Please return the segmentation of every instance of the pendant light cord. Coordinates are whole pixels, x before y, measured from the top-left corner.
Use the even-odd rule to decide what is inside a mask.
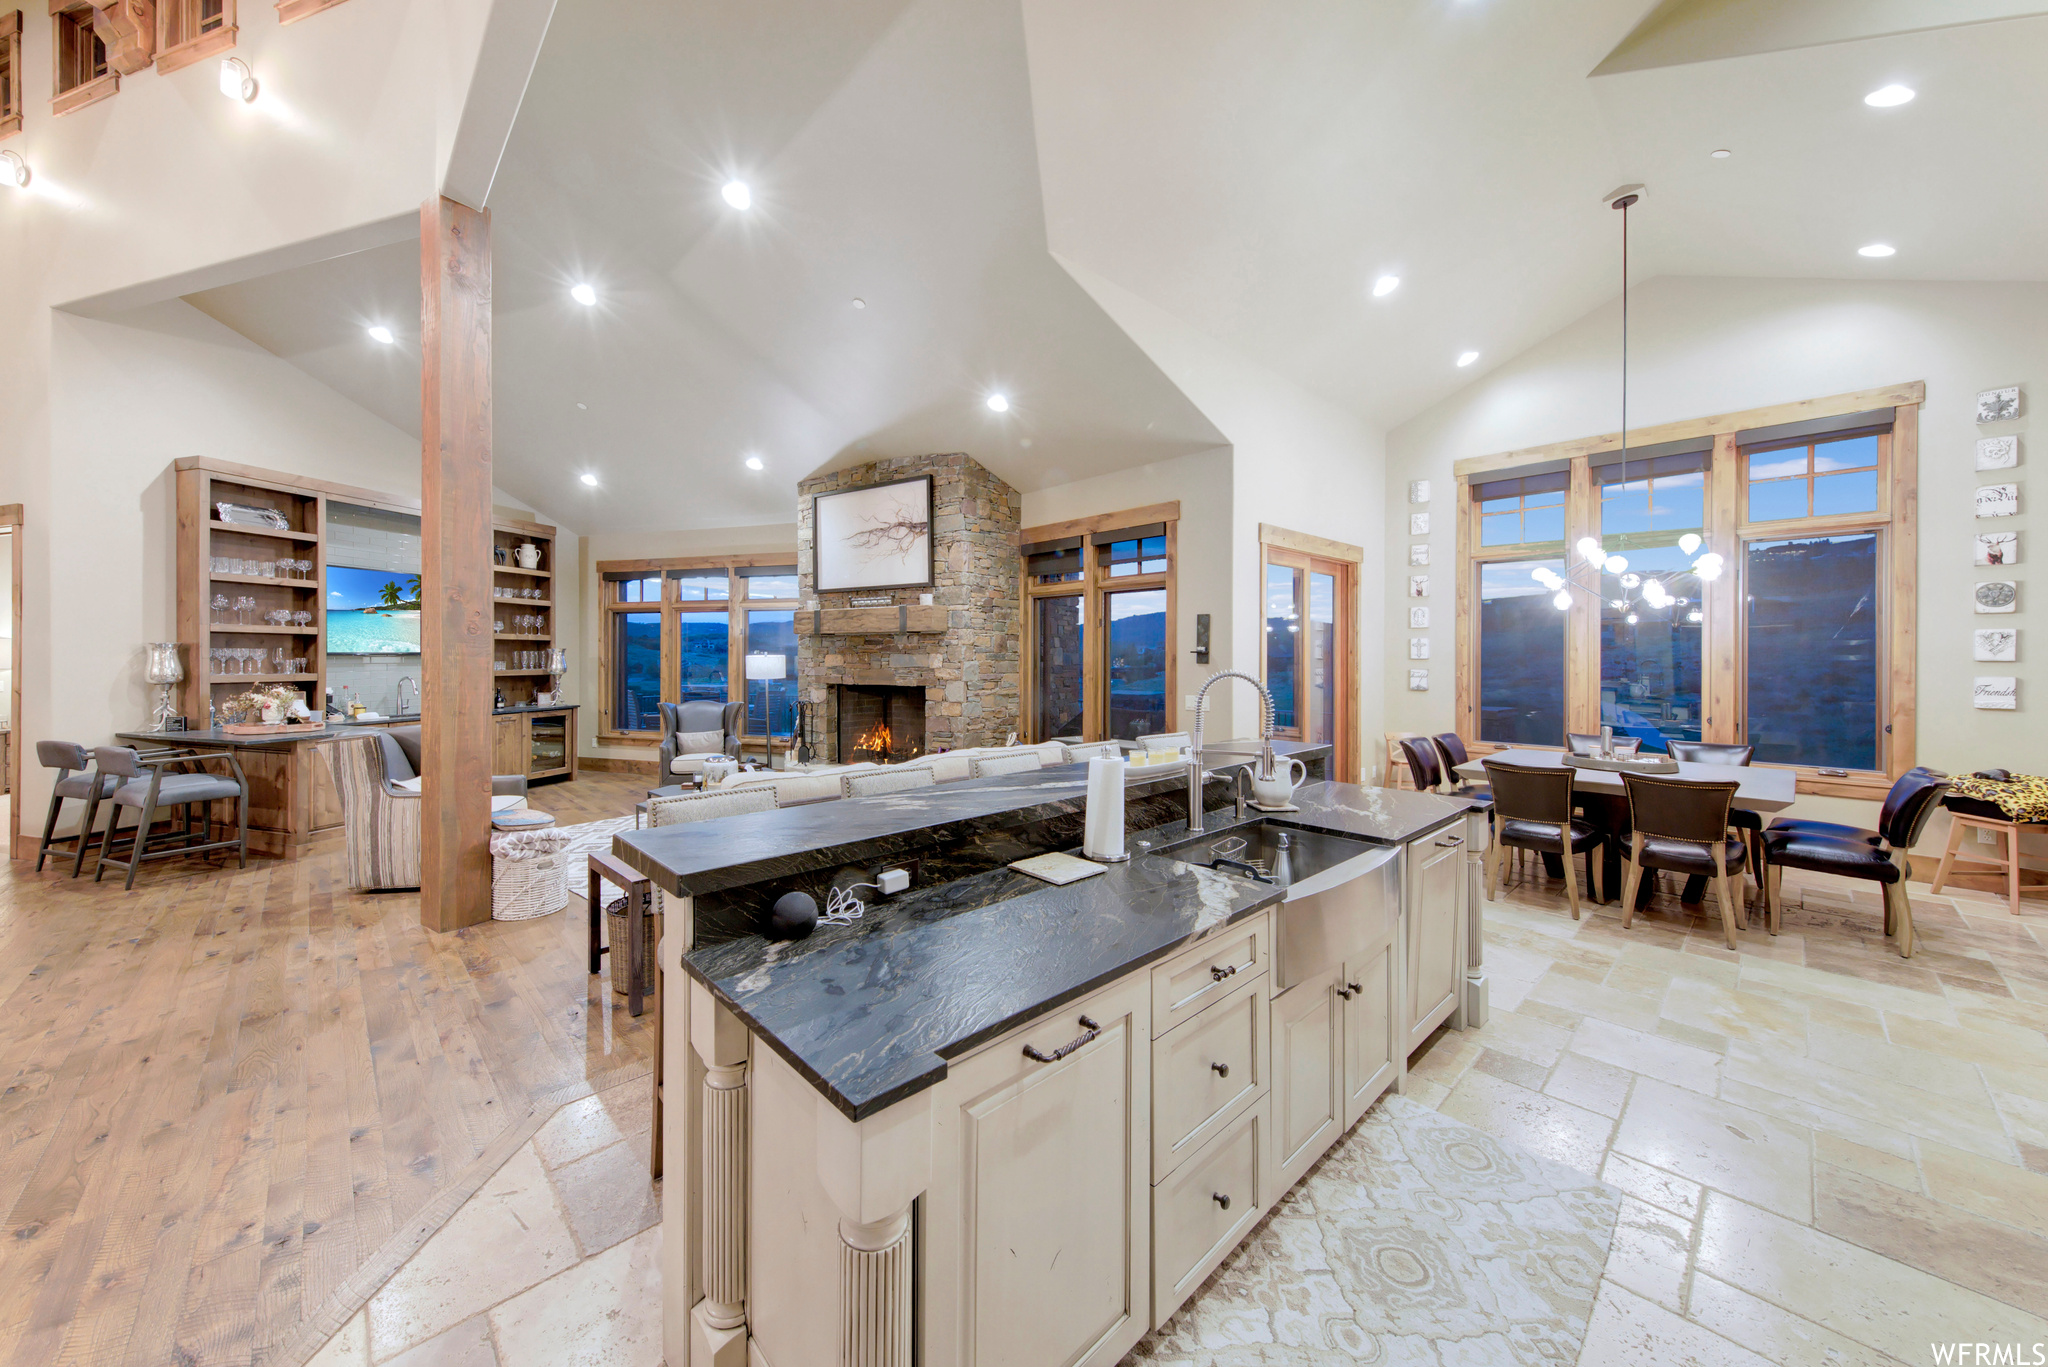
[[[1622,212],[1622,253],[1621,330],[1622,334],[1621,357],[1621,481],[1625,490],[1627,483],[1627,448],[1628,425],[1627,414],[1629,341],[1629,283],[1628,260],[1629,253],[1628,208],[1638,201],[1639,195],[1629,194],[1616,199],[1615,206]]]

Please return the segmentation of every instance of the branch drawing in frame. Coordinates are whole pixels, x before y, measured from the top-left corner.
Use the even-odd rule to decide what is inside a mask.
[[[933,482],[930,476],[919,477],[814,496],[815,588],[819,591],[863,590],[931,587],[936,573],[931,531]]]

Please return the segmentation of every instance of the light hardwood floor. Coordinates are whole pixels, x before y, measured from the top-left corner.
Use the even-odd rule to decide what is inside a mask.
[[[632,1020],[604,982],[586,978],[579,901],[555,916],[431,936],[419,927],[417,893],[356,894],[343,887],[338,847],[291,862],[253,861],[246,871],[177,860],[147,865],[134,893],[14,860],[0,878],[0,1364],[256,1364],[310,1333],[316,1346],[563,1103],[647,1073],[653,1016]],[[530,804],[567,824],[629,814],[648,784],[637,776],[599,773],[534,790]]]

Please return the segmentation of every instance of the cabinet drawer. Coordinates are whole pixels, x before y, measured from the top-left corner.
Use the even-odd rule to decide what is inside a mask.
[[[1163,1324],[1237,1245],[1263,1212],[1260,1194],[1268,1101],[1264,1098],[1184,1162],[1174,1174],[1153,1188],[1153,1326]]]
[[[1221,999],[1251,975],[1266,970],[1270,956],[1270,919],[1263,913],[1215,935],[1152,969],[1152,1033],[1156,1038],[1195,1015],[1210,1004]]]
[[[1230,994],[1153,1041],[1153,1139],[1152,1174],[1157,1182],[1261,1096],[1267,1088],[1267,998],[1270,974],[1260,973],[1246,984],[1236,977]]]

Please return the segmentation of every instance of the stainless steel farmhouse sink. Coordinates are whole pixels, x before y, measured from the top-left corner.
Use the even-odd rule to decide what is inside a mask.
[[[1260,823],[1197,836],[1148,852],[1250,878],[1257,871],[1285,892],[1278,916],[1274,993],[1281,992],[1338,964],[1393,927],[1400,908],[1399,847],[1377,845],[1345,837]]]

